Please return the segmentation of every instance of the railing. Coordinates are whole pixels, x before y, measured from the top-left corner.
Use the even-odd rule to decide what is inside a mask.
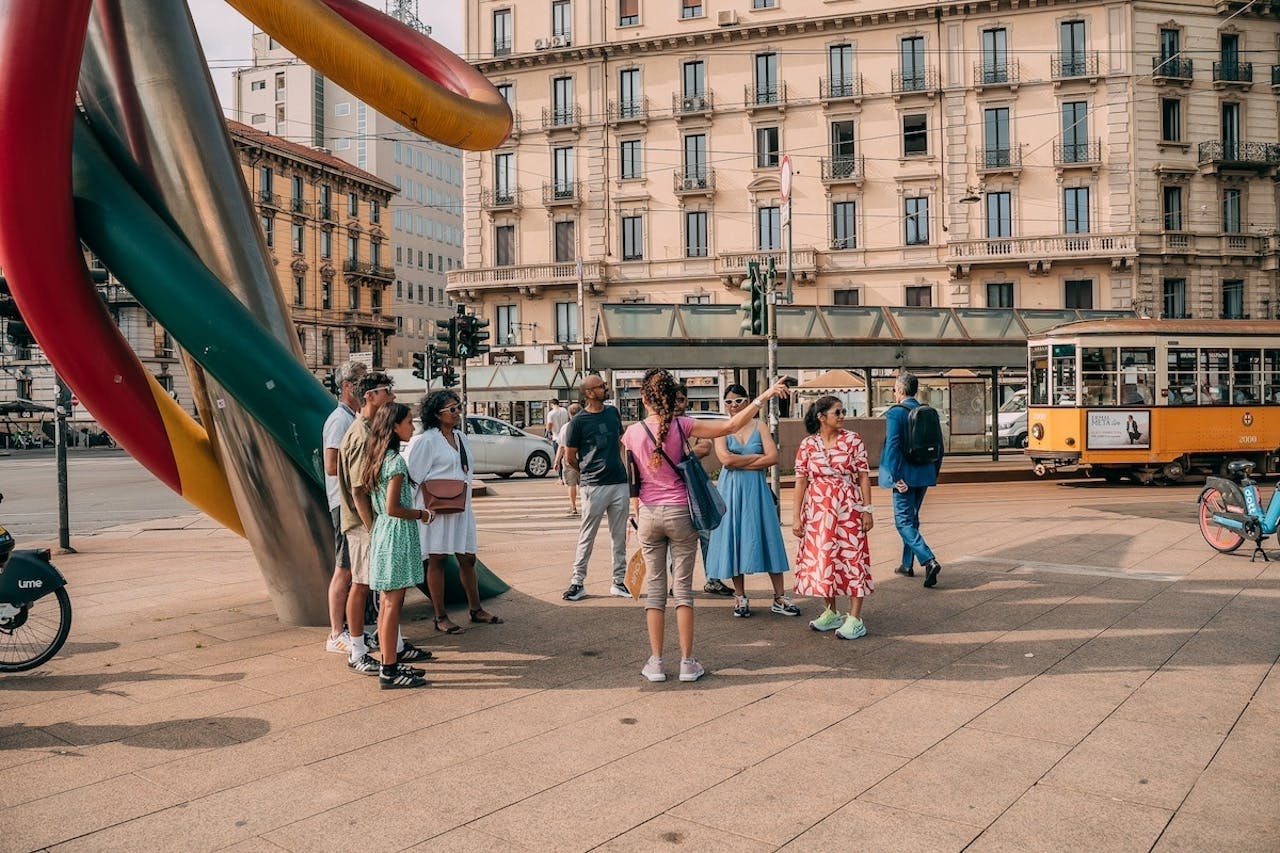
[[[1135,237],[1132,233],[1120,234],[1073,234],[1048,237],[1003,238],[949,242],[947,248],[949,258],[959,260],[980,260],[986,258],[1005,260],[1016,258],[1052,259],[1062,257],[1109,257],[1119,254],[1130,254],[1135,252]]]
[[[301,213],[305,211],[306,207],[306,203],[302,198],[294,197],[290,201],[290,211],[297,213]]]
[[[493,57],[509,56],[512,51],[512,44],[510,40],[506,40],[502,41],[495,41],[493,47]]]
[[[1165,251],[1186,251],[1191,247],[1193,235],[1189,232],[1177,231],[1170,231],[1162,232],[1162,240]]]
[[[980,147],[975,150],[975,160],[978,171],[998,171],[1014,169],[1020,169],[1022,165],[1022,145],[1004,147]]]
[[[576,128],[580,122],[580,108],[577,104],[564,106],[542,108],[542,126],[543,130],[566,128]]]
[[[1100,140],[1089,142],[1054,143],[1054,161],[1056,166],[1087,164],[1095,164],[1101,162],[1101,144]]]
[[[258,199],[261,204],[269,205],[275,207],[281,207],[281,196],[269,191],[261,190],[258,194]]]
[[[744,87],[744,99],[747,107],[785,105],[787,101],[787,87],[785,82],[779,82],[772,84],[767,84],[748,85]]]
[[[746,249],[719,254],[716,258],[716,274],[745,274],[749,263],[754,262],[758,263],[762,269],[766,268],[771,258],[780,274],[786,268],[787,252],[782,251]],[[812,270],[816,268],[817,252],[813,247],[792,248],[792,270]]]
[[[523,284],[544,284],[577,281],[577,262],[526,265],[515,265],[465,270],[449,271],[446,276],[448,288],[491,287],[505,287]],[[583,262],[583,275],[586,280],[599,281],[603,273],[602,264],[597,261]]]
[[[1213,66],[1213,82],[1253,83],[1253,68],[1251,62],[1226,61],[1214,61]]]
[[[686,168],[674,170],[673,175],[673,189],[678,194],[708,194],[715,191],[716,183],[715,169],[706,168]]]
[[[614,123],[630,121],[646,121],[649,116],[649,100],[646,95],[639,98],[621,100],[617,102],[610,101],[608,105],[608,116],[610,121]]]
[[[845,237],[833,237],[830,242],[830,248],[835,251],[846,250],[852,250],[857,248],[857,240],[856,235],[852,235]]]
[[[394,269],[392,268],[348,258],[343,262],[343,272],[351,274],[375,278],[394,279]]]
[[[379,313],[355,311],[345,311],[346,322],[350,325],[379,328],[384,330],[396,328],[395,318],[382,315]]]
[[[480,195],[480,205],[483,210],[506,209],[513,209],[518,207],[521,192],[519,188],[506,187],[493,189],[483,188]]]
[[[935,67],[904,72],[900,70],[892,70],[891,75],[891,93],[898,95],[915,92],[930,92],[938,89],[938,73]]]
[[[846,99],[859,97],[863,96],[863,82],[861,74],[849,75],[849,76],[819,79],[819,93],[820,99],[825,101]]]
[[[975,62],[973,68],[974,87],[983,87],[1013,85],[1020,83],[1020,66],[1018,58],[1001,63],[991,62]]]
[[[322,220],[331,222],[335,221],[334,207],[330,204],[321,203],[319,210],[319,218]]]
[[[1255,166],[1267,166],[1280,165],[1280,143],[1260,142],[1226,142],[1220,141],[1201,142],[1198,147],[1198,160],[1200,164],[1225,162]]]
[[[825,182],[860,181],[864,175],[864,156],[842,156],[830,158],[820,158],[821,180]]]
[[[1184,80],[1191,80],[1193,76],[1193,63],[1191,59],[1175,57],[1154,57],[1152,62],[1153,68],[1152,77],[1157,78]]]
[[[1228,233],[1221,236],[1221,249],[1223,253],[1242,253],[1253,254],[1261,249],[1255,245],[1255,238],[1251,235],[1235,233]]]
[[[559,181],[543,184],[542,193],[544,205],[576,204],[580,199],[580,181]]]
[[[1090,53],[1080,52],[1061,52],[1051,58],[1051,77],[1058,80],[1091,77],[1098,77],[1099,57],[1097,52]]]
[[[711,112],[714,108],[714,93],[709,91],[704,93],[685,95],[678,93],[672,93],[672,113],[677,117]]]

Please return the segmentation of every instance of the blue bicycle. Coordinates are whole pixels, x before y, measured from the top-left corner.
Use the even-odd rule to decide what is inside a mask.
[[[1256,464],[1246,460],[1236,460],[1227,464],[1226,470],[1231,479],[1212,477],[1206,478],[1206,486],[1199,496],[1199,523],[1203,537],[1210,546],[1222,553],[1233,553],[1247,540],[1252,541],[1255,547],[1250,562],[1261,556],[1264,561],[1270,561],[1261,544],[1269,536],[1275,535],[1280,524],[1280,484],[1265,509],[1262,505],[1257,484],[1248,476]]]

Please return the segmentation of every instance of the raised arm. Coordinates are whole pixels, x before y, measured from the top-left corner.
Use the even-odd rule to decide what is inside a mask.
[[[726,421],[709,421],[695,420],[690,431],[690,436],[696,438],[719,438],[735,432],[755,418],[763,405],[769,398],[785,396],[790,391],[783,380],[779,380],[776,384],[763,392],[748,405],[743,407],[736,415]]]

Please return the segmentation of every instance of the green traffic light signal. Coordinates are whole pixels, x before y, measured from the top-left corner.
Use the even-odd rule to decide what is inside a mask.
[[[765,281],[758,262],[748,262],[748,275],[739,288],[750,295],[740,308],[744,319],[740,326],[741,331],[751,335],[767,335],[767,302]]]
[[[455,318],[457,329],[457,357],[464,360],[473,357],[473,353],[471,333],[473,316],[465,314],[460,314]]]
[[[426,353],[422,352],[416,352],[412,354],[412,360],[413,364],[412,375],[419,379],[426,379]]]

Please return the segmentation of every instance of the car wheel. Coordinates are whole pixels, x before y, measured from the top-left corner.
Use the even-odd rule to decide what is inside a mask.
[[[526,463],[525,470],[526,474],[531,478],[542,478],[546,476],[550,469],[550,459],[548,455],[542,452],[536,452],[531,454]]]
[[[1015,441],[1015,446],[1018,448],[1025,449],[1029,447],[1029,439],[1027,433],[1023,433],[1018,435]]]

